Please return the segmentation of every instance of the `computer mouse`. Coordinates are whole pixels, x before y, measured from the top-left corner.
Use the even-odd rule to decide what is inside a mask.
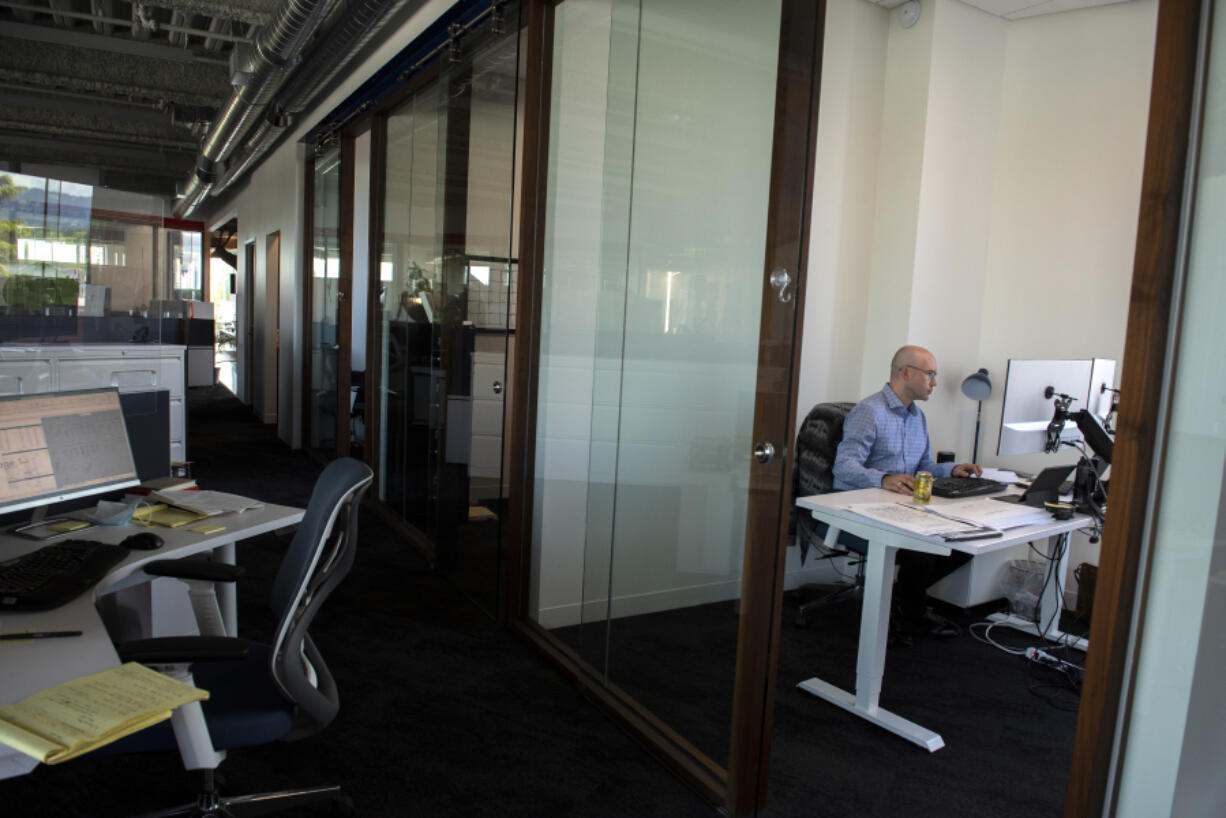
[[[129,536],[120,543],[124,547],[137,550],[154,550],[160,548],[164,543],[163,539],[157,534],[150,532],[138,532]]]

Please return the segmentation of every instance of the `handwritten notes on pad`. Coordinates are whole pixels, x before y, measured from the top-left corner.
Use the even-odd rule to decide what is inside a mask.
[[[39,692],[20,701],[0,708],[0,741],[47,764],[60,763],[169,718],[173,709],[189,702],[208,699],[208,692],[163,675],[140,664],[132,662],[73,680]]]

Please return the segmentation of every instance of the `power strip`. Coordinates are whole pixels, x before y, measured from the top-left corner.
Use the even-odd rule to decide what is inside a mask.
[[[1075,678],[1080,680],[1084,672],[1084,668],[1054,656],[1039,648],[1031,647],[1025,650],[1026,657],[1032,661],[1065,673],[1074,674]]]

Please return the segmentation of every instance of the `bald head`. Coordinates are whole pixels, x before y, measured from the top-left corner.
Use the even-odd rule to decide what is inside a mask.
[[[905,365],[918,366],[922,363],[921,359],[935,360],[933,354],[925,348],[915,345],[905,345],[897,350],[891,361],[890,370],[891,378]]]
[[[908,345],[900,348],[891,359],[890,386],[900,400],[908,406],[915,400],[927,400],[936,384],[936,358],[930,351],[920,346]]]

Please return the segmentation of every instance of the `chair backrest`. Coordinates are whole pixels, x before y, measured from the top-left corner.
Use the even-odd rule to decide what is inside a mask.
[[[829,402],[816,404],[809,412],[798,429],[793,472],[793,497],[797,498],[830,492],[834,487],[833,465],[839,444],[843,437],[843,425],[846,415],[856,404],[848,402]],[[794,528],[803,556],[810,545],[819,545],[824,534],[824,525],[820,537],[816,529],[817,523],[808,513],[801,513],[793,506]]]
[[[279,619],[272,652],[272,674],[283,695],[298,705],[298,719],[288,739],[314,732],[329,723],[339,710],[339,698],[334,679],[307,632],[313,617],[326,598],[351,568],[357,543],[359,514],[362,497],[373,480],[373,473],[367,465],[351,458],[340,458],[328,464],[317,480],[302,521],[280,566],[272,587],[271,606]]]

